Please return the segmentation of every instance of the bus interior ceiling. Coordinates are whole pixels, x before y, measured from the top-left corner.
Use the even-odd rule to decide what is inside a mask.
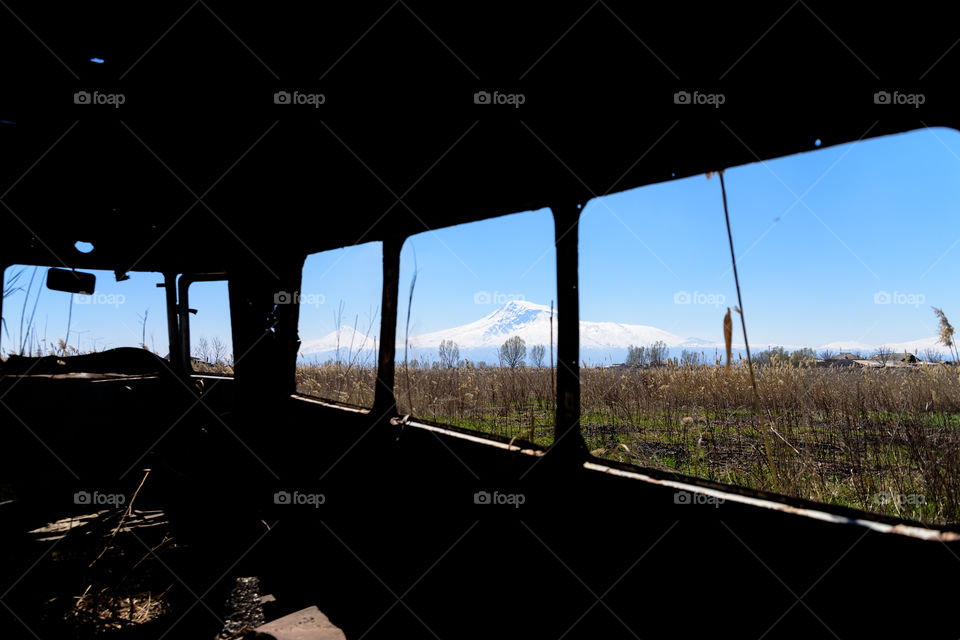
[[[754,637],[857,637],[958,629],[949,579],[960,571],[958,532],[589,458],[579,433],[577,219],[580,206],[600,195],[811,150],[926,127],[958,127],[957,102],[950,88],[960,63],[954,26],[919,4],[888,13],[871,4],[859,12],[821,2],[778,3],[761,8],[601,2],[567,6],[479,3],[441,8],[406,2],[275,9],[210,1],[174,8],[119,4],[67,9],[55,21],[27,3],[13,2],[0,30],[5,80],[0,106],[0,264],[164,273],[170,300],[176,274],[227,274],[235,376],[199,378],[168,360],[123,352],[87,376],[58,375],[58,360],[30,361],[18,372],[11,357],[0,379],[4,476],[17,490],[17,503],[4,505],[3,558],[0,622],[9,638],[52,627],[34,593],[59,575],[39,545],[21,554],[24,527],[61,518],[76,490],[110,486],[129,495],[150,468],[140,499],[160,505],[191,553],[166,567],[197,605],[162,623],[213,637],[221,626],[216,618],[236,576],[258,576],[286,612],[316,604],[348,637],[697,637],[714,634]],[[557,222],[557,246],[558,370],[555,444],[545,448],[398,415],[395,398],[398,303],[409,285],[398,280],[402,240],[417,232],[549,206]],[[372,410],[361,410],[295,395],[298,306],[273,304],[276,291],[298,291],[306,255],[372,240],[384,242],[378,383]],[[901,86],[928,96],[921,110],[875,103],[874,93]],[[317,108],[275,103],[277,91],[315,88],[326,97]],[[700,89],[727,96],[719,108],[676,102],[675,93]],[[126,96],[120,107],[74,103],[73,93],[98,90]],[[526,96],[521,106],[476,104],[474,93],[497,90]],[[324,496],[323,505],[284,508],[274,496],[292,491]],[[482,492],[525,496],[521,505],[477,505]],[[692,507],[676,503],[677,490],[719,499]],[[79,254],[75,242],[90,242],[95,250]]]

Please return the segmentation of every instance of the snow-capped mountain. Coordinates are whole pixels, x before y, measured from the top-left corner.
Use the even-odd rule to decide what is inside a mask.
[[[865,354],[873,351],[874,347],[858,341],[852,340],[845,341],[836,341],[823,345],[819,350],[828,350],[836,352],[860,352]]]
[[[341,359],[348,359],[358,352],[367,355],[375,350],[376,342],[379,338],[379,330],[368,336],[350,326],[344,326],[338,331],[334,331],[318,339],[303,341],[300,348],[300,353],[306,355],[324,355],[328,357],[336,357],[338,348]]]
[[[551,309],[547,306],[521,300],[512,300],[476,321],[460,326],[410,337],[408,344],[411,357],[435,359],[440,342],[447,340],[455,342],[464,358],[497,362],[497,350],[509,337],[520,336],[529,348],[540,343],[549,349],[551,330]],[[580,321],[581,351],[588,359],[623,358],[629,345],[649,345],[661,340],[669,348],[714,349],[717,345],[705,340],[694,338],[684,338],[652,326],[606,322]],[[348,326],[318,339],[303,341],[300,354],[332,357],[339,341],[341,356],[350,350],[374,350],[376,336],[365,337]],[[557,333],[557,315],[554,309],[553,320],[554,346]],[[397,336],[397,352],[401,352],[404,345],[403,336]]]
[[[411,348],[422,349],[436,349],[443,340],[452,340],[462,349],[498,348],[508,337],[519,336],[528,344],[548,344],[550,332],[549,307],[524,301],[509,301],[502,307],[471,323],[462,326],[410,337],[409,344]],[[554,317],[554,337],[556,334],[556,317]]]
[[[540,343],[549,349],[551,328],[551,307],[522,300],[512,300],[476,321],[460,326],[410,337],[408,344],[408,357],[435,360],[440,343],[447,340],[456,343],[462,358],[496,363],[498,349],[509,337],[520,336],[529,348]],[[690,337],[682,337],[652,326],[599,321],[581,320],[580,325],[581,359],[594,363],[623,362],[629,345],[648,346],[658,341],[665,343],[670,357],[677,357],[684,348],[704,353],[710,361],[715,351],[721,353],[725,350],[723,342]],[[319,359],[334,357],[339,343],[340,358],[352,357],[359,352],[363,358],[369,358],[374,352],[379,334],[367,336],[349,326],[318,339],[304,341],[300,354]],[[935,337],[899,343],[886,343],[882,346],[896,352],[922,353],[927,347],[946,353]],[[826,349],[836,352],[860,352],[866,355],[875,351],[879,345],[870,345],[857,341],[837,341],[814,348],[818,351]],[[397,339],[397,354],[402,358],[404,338],[401,334]],[[553,342],[556,346],[557,314],[553,311]],[[751,344],[753,352],[758,352],[773,345]],[[784,348],[792,350],[800,347],[781,343]],[[733,349],[740,352],[743,345],[734,343]]]
[[[859,352],[865,355],[873,353],[881,346],[890,351],[896,353],[906,352],[921,355],[929,349],[944,355],[949,353],[946,347],[939,343],[939,337],[934,336],[910,341],[871,345],[856,341],[837,341],[821,346],[819,350],[827,349],[836,352]]]
[[[410,346],[419,349],[435,348],[444,340],[453,340],[461,349],[499,348],[508,337],[519,336],[529,345],[540,344],[548,345],[550,338],[550,310],[548,306],[514,299],[480,319],[463,326],[415,336],[410,339]],[[663,340],[669,347],[689,346],[700,346],[704,341],[683,338],[651,326],[603,322],[580,321],[581,346],[588,349],[625,348],[630,345],[644,345]],[[554,342],[556,342],[557,316],[554,310],[553,324]]]
[[[946,347],[939,343],[939,338],[935,336],[934,337],[904,342],[882,345],[894,352],[905,352],[917,354],[921,354],[927,349],[931,349],[942,354],[948,354],[949,352]]]
[[[498,349],[509,337],[518,336],[529,346],[537,344],[550,345],[550,307],[522,300],[513,300],[478,320],[463,326],[415,336],[410,339],[410,347],[420,349],[436,349],[442,340],[452,340],[462,349]],[[669,347],[699,347],[708,345],[706,341],[690,338],[684,338],[651,326],[604,322],[580,321],[581,349],[625,349],[631,345],[648,345],[661,340]],[[557,317],[554,311],[553,324],[554,343],[556,343]]]

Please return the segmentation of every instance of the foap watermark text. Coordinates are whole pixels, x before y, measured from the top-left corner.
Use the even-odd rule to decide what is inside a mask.
[[[714,507],[718,507],[723,504],[725,500],[716,496],[699,493],[694,493],[683,491],[678,491],[674,493],[674,503],[680,505],[709,505]]]
[[[718,108],[725,103],[726,99],[725,95],[721,93],[705,93],[697,91],[690,92],[686,91],[679,91],[674,94],[674,103],[680,105],[703,105]]]
[[[324,93],[311,93],[296,91],[279,91],[274,93],[273,104],[282,105],[296,105],[309,106],[317,109],[327,101]]]
[[[504,293],[496,291],[490,292],[483,290],[474,293],[473,298],[474,304],[483,305],[489,304],[500,305],[513,301],[522,301],[526,299],[522,294],[512,293]]]
[[[696,291],[692,292],[684,291],[679,291],[674,294],[673,299],[675,304],[690,305],[707,305],[719,308],[725,305],[726,299],[725,295],[720,293],[705,293]]]
[[[479,491],[474,494],[474,504],[481,505],[506,505],[518,508],[525,503],[526,499],[525,495],[521,493],[505,493],[497,491],[490,492],[486,491]]]
[[[125,303],[126,297],[122,294],[101,294],[95,293],[93,294],[76,294],[75,303],[82,305],[100,305],[113,306],[116,308]]]
[[[526,99],[525,95],[521,93],[504,93],[497,91],[490,92],[486,91],[479,91],[474,94],[474,103],[478,105],[509,105],[518,108],[525,103]]]
[[[98,491],[78,491],[74,493],[74,503],[78,505],[105,506],[115,507],[125,504],[126,498],[123,494],[117,493],[102,493]]]
[[[881,290],[874,294],[874,303],[880,305],[903,305],[914,306],[916,309],[925,304],[926,299],[924,294],[916,293],[906,293],[895,291],[891,293],[886,291]]]
[[[918,494],[909,494],[895,493],[891,491],[884,491],[873,494],[873,501],[874,505],[895,505],[899,507],[905,505],[922,505],[926,504],[926,499],[924,495]]]
[[[274,293],[274,304],[278,305],[297,304],[301,306],[311,306],[318,307],[326,302],[324,294],[302,294],[298,291],[291,292],[283,291],[279,291]]]
[[[881,105],[901,105],[910,106],[917,108],[925,103],[926,98],[924,93],[904,93],[897,91],[890,92],[886,91],[879,91],[874,94],[874,104]]]
[[[306,493],[298,491],[279,491],[274,494],[274,504],[279,505],[311,506],[317,508],[326,503],[326,498],[324,494],[320,493]]]
[[[126,102],[126,98],[124,94],[120,93],[108,93],[97,91],[79,91],[74,94],[73,98],[74,104],[81,105],[94,105],[111,106],[117,109]]]

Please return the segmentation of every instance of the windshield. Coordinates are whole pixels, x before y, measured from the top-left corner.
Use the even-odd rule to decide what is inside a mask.
[[[130,272],[127,279],[118,282],[113,271],[87,270],[96,276],[96,289],[91,295],[74,294],[47,289],[46,283],[47,267],[13,265],[6,268],[4,275],[2,319],[0,330],[0,352],[4,355],[42,356],[49,355],[68,356],[102,351],[120,347],[139,347],[162,356],[167,355],[168,347],[164,289],[156,285],[163,283],[162,274],[149,272]]]

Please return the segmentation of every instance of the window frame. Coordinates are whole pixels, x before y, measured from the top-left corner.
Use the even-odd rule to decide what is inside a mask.
[[[176,325],[178,329],[177,349],[183,370],[189,375],[200,375],[227,378],[233,378],[234,374],[202,372],[193,369],[191,352],[192,348],[190,333],[190,313],[196,314],[198,310],[189,308],[189,289],[192,284],[200,282],[225,282],[228,286],[227,292],[228,298],[228,313],[230,317],[231,331],[231,339],[230,348],[233,353],[233,332],[231,308],[229,297],[229,278],[227,272],[207,272],[205,273],[181,273],[176,279],[177,294],[176,315]]]
[[[388,318],[392,318],[391,328],[395,330],[397,290],[399,271],[399,251],[397,255],[396,272],[389,271],[387,258],[389,241],[375,238],[365,242],[357,242],[305,254],[303,264],[312,255],[347,249],[363,244],[381,243],[382,277],[380,311],[380,331],[377,345],[377,360],[374,373],[374,398],[371,406],[365,406],[339,400],[306,394],[295,389],[292,395],[299,399],[323,405],[366,414],[373,412],[382,416],[387,414],[391,406],[395,407],[393,400],[393,358],[395,339],[389,337],[385,329]],[[298,298],[294,303],[297,313],[297,331],[299,336],[300,328],[300,303]],[[388,280],[391,276],[396,282],[391,296],[388,286]],[[391,359],[386,363],[384,354],[389,344]],[[300,288],[302,291],[303,275],[303,266],[301,266],[300,279]],[[294,362],[294,377],[298,365]],[[389,315],[388,306],[392,309],[392,316]]]

